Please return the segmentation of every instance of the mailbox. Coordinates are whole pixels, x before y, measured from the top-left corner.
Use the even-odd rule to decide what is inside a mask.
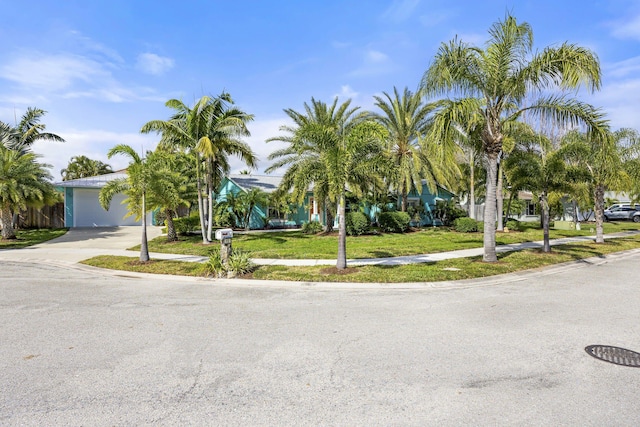
[[[233,236],[233,230],[229,228],[224,228],[226,229],[219,229],[215,231],[215,236],[216,240],[231,239]]]

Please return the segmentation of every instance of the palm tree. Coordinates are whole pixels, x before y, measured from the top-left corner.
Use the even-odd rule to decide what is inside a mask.
[[[422,79],[422,88],[426,96],[442,95],[463,96],[453,100],[452,114],[457,123],[474,115],[483,119],[482,140],[487,172],[486,195],[484,218],[484,262],[497,262],[495,249],[496,189],[498,170],[498,159],[503,151],[504,127],[506,123],[518,120],[524,111],[529,111],[532,116],[548,118],[556,122],[574,124],[586,124],[590,132],[601,132],[605,127],[601,113],[593,107],[563,94],[549,94],[552,89],[575,89],[584,86],[593,91],[600,87],[600,67],[597,57],[590,50],[574,45],[565,43],[557,47],[548,47],[540,52],[533,53],[533,31],[527,23],[519,24],[513,16],[507,15],[505,20],[493,24],[489,31],[490,36],[484,49],[468,45],[457,38],[442,44]],[[527,104],[527,97],[534,93],[543,95]],[[436,133],[447,134],[446,130],[436,128]]]
[[[211,243],[213,197],[212,195],[223,176],[229,173],[228,155],[235,155],[242,159],[248,166],[255,167],[257,160],[252,150],[240,137],[249,135],[246,125],[254,117],[233,106],[233,101],[228,93],[223,93],[215,98],[203,96],[190,108],[180,100],[170,99],[165,105],[176,112],[168,121],[156,120],[147,123],[141,128],[141,133],[157,132],[162,134],[160,145],[176,148],[195,153],[195,164],[199,211],[203,243]]]
[[[67,167],[61,170],[62,180],[65,181],[82,178],[113,173],[111,166],[99,160],[91,159],[83,155],[79,155],[71,158]]]
[[[174,218],[179,207],[184,206],[189,207],[195,190],[187,170],[189,162],[188,156],[182,153],[175,153],[164,150],[160,147],[154,151],[147,154],[146,162],[151,174],[147,191],[147,202],[150,210],[160,209],[166,218],[167,232],[167,241],[177,241],[178,239],[174,223]]]
[[[637,132],[632,129],[621,129],[614,132],[608,131],[601,135],[591,135],[574,130],[566,134],[561,141],[561,153],[567,161],[581,168],[585,176],[584,181],[588,186],[592,195],[595,206],[596,234],[596,243],[604,243],[603,223],[604,219],[605,191],[612,189],[620,191],[632,189],[633,182],[625,171],[624,156],[627,146],[637,144],[638,138]]]
[[[46,169],[51,166],[36,162],[39,156],[30,152],[23,153],[0,145],[0,223],[3,239],[15,239],[16,237],[13,225],[13,215],[30,206],[40,206],[53,203],[58,200],[55,189],[50,182],[51,176]]]
[[[565,163],[560,151],[554,148],[550,140],[544,136],[539,134],[533,144],[522,144],[516,149],[511,152],[505,163],[505,169],[508,180],[513,187],[529,190],[538,195],[542,215],[543,237],[543,252],[550,252],[549,227],[549,197],[551,193],[560,193],[560,196],[570,190],[571,172]]]
[[[116,194],[123,193],[128,197],[124,200],[128,205],[128,216],[133,215],[141,219],[142,231],[140,257],[140,262],[149,262],[149,257],[146,226],[147,228],[146,215],[148,211],[146,201],[146,196],[149,188],[154,178],[153,170],[145,160],[137,154],[133,148],[125,144],[119,144],[109,150],[108,154],[108,158],[118,155],[123,155],[129,158],[130,162],[127,168],[127,177],[109,181],[101,190],[99,194],[99,202],[104,209],[108,210],[112,199]]]
[[[432,143],[427,146],[428,141],[425,137],[429,123],[429,113],[437,108],[437,104],[423,104],[421,93],[412,93],[407,87],[402,94],[394,87],[394,94],[393,99],[388,93],[383,92],[384,97],[374,96],[378,108],[382,110],[382,114],[374,114],[375,119],[385,127],[389,134],[387,149],[393,166],[390,176],[391,183],[400,195],[401,201],[401,211],[406,212],[408,203],[408,195],[413,187],[420,194],[423,188],[422,181],[424,178],[430,190],[434,193],[437,183],[447,184],[446,179],[448,170],[455,170],[454,155],[454,144],[447,147],[443,144]],[[448,156],[438,156],[436,161],[431,151],[437,147],[444,147],[449,149]]]
[[[238,197],[240,202],[242,206],[242,222],[247,232],[250,228],[250,223],[251,215],[253,211],[254,207],[261,205],[266,206],[268,202],[269,198],[268,194],[262,190],[258,188],[252,188],[245,192],[241,193]]]
[[[19,123],[13,128],[16,136],[9,141],[5,141],[5,146],[11,149],[23,152],[31,148],[34,143],[39,140],[43,140],[60,142],[64,142],[64,139],[54,133],[45,132],[46,125],[39,122],[46,113],[46,111],[36,108],[29,107],[23,115]],[[0,122],[1,126],[9,126],[4,123]]]
[[[284,126],[280,129],[288,134],[270,139],[289,143],[288,147],[276,151],[269,156],[271,160],[279,159],[267,171],[273,170],[288,166],[280,185],[280,192],[293,191],[294,198],[301,203],[309,188],[313,185],[315,195],[321,200],[325,198],[338,205],[339,230],[337,268],[346,269],[346,224],[345,219],[347,187],[355,196],[360,196],[374,185],[382,186],[382,178],[386,165],[383,143],[388,134],[383,126],[368,119],[368,113],[358,113],[358,108],[350,108],[351,99],[338,106],[338,98],[330,106],[312,98],[311,105],[304,103],[306,115],[287,108],[285,112],[294,122],[294,126]]]

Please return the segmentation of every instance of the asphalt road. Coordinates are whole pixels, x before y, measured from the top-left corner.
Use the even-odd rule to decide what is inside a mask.
[[[604,262],[545,275],[534,274],[513,283],[441,289],[365,289],[227,285],[211,282],[131,278],[76,269],[0,260],[0,425],[372,425],[639,425],[640,369],[615,365],[594,359],[583,350],[589,344],[607,344],[640,351],[640,254],[613,258]]]

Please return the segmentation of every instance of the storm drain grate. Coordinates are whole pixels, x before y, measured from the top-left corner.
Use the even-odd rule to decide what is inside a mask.
[[[640,367],[640,353],[635,352],[630,350],[614,346],[600,345],[592,345],[585,347],[585,351],[594,358],[618,365],[630,367]]]

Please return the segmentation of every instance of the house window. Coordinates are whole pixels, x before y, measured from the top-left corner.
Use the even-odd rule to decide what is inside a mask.
[[[536,204],[531,201],[527,200],[526,203],[525,215],[530,216],[535,216],[536,214]]]

